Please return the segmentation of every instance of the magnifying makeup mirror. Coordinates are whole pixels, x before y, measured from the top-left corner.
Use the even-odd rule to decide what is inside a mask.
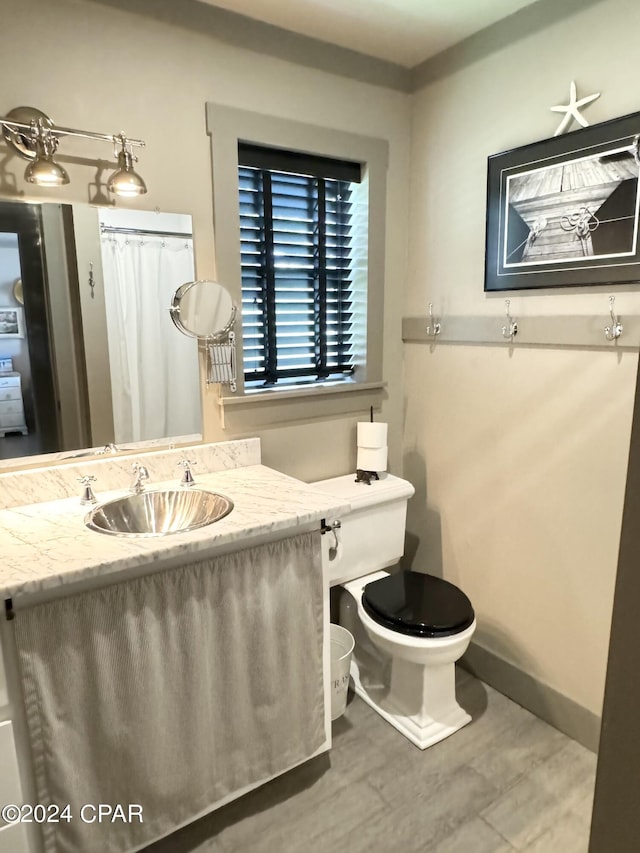
[[[216,281],[208,280],[197,280],[199,281],[185,283],[176,290],[170,310],[171,318],[178,329],[188,336],[216,340],[227,338],[234,324],[237,310],[227,289]]]
[[[236,391],[235,336],[233,329],[237,312],[237,308],[226,288],[217,282],[209,279],[182,284],[176,291],[169,311],[172,319],[179,331],[188,336],[196,338],[205,345],[207,353],[207,382],[229,385],[232,391]]]

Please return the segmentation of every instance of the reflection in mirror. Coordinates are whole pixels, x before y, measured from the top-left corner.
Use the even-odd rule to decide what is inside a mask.
[[[166,312],[177,283],[194,272],[191,217],[126,211],[101,210],[102,259],[115,443],[119,443],[198,433],[201,427],[199,377],[196,344],[175,334]]]
[[[201,280],[193,282],[188,282],[177,289],[171,307],[171,317],[178,328],[187,335],[198,338],[222,338],[227,336],[235,321],[236,309],[229,292],[217,282],[208,280]]]
[[[9,318],[0,323],[0,459],[63,451],[184,436],[196,441],[201,430],[201,412],[197,342],[175,334],[166,309],[178,284],[194,277],[191,216],[70,205],[0,202],[0,315]]]

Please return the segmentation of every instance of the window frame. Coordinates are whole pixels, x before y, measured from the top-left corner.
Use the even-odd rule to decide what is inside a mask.
[[[365,360],[357,365],[352,377],[330,382],[320,381],[313,385],[304,384],[296,388],[288,385],[245,391],[241,342],[237,343],[237,391],[221,398],[234,408],[244,399],[255,409],[260,400],[275,401],[277,396],[291,403],[298,394],[306,403],[310,418],[315,416],[307,405],[314,392],[326,401],[328,395],[338,395],[345,401],[336,408],[343,411],[362,411],[364,392],[379,392],[384,386],[382,379],[382,356],[386,215],[386,180],[389,154],[387,140],[361,135],[213,103],[207,103],[207,131],[211,138],[214,231],[217,279],[227,287],[238,307],[242,304],[238,175],[238,142],[301,152],[316,156],[361,162],[362,178],[368,192],[368,246]],[[235,330],[238,338],[242,335],[242,324],[238,319]],[[353,401],[346,403],[347,391],[357,392]]]

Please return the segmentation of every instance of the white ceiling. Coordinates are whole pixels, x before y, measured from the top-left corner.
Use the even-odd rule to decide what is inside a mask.
[[[534,0],[200,0],[211,5],[226,9],[269,24],[411,68],[474,33],[536,1]]]

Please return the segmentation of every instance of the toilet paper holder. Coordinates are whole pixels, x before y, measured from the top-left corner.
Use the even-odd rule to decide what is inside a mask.
[[[379,474],[375,471],[364,470],[357,468],[356,471],[356,478],[355,482],[363,482],[368,485],[372,485],[371,484],[372,479],[379,480]]]

